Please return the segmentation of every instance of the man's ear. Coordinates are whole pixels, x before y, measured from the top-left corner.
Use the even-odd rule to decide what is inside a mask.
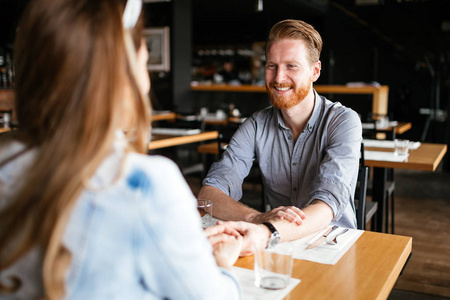
[[[321,62],[320,60],[315,63],[314,62],[313,69],[313,74],[311,78],[312,82],[318,81],[316,80],[320,77],[321,69]]]

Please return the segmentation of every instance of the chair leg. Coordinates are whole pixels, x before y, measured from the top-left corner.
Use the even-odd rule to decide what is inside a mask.
[[[389,220],[390,206],[389,206],[391,198],[390,200],[390,197],[388,189],[386,192],[386,200],[385,213],[385,217],[386,215],[384,222],[385,220],[385,227],[386,233],[389,233]]]
[[[394,234],[394,191],[392,191],[391,196],[391,233]]]

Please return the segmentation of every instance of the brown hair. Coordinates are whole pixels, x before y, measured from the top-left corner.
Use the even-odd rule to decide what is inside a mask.
[[[286,39],[300,40],[304,41],[309,53],[309,57],[308,62],[312,65],[320,59],[320,55],[322,48],[323,44],[322,39],[319,33],[309,24],[303,21],[299,20],[288,19],[279,22],[274,25],[271,29],[268,36],[267,41],[267,45],[271,42],[279,40]]]
[[[110,150],[116,130],[128,128],[129,137],[128,150],[145,153],[149,135],[149,102],[140,89],[134,75],[133,54],[127,51],[126,38],[129,32],[123,29],[122,18],[126,0],[33,0],[26,9],[19,24],[16,40],[16,105],[20,128],[19,135],[26,145],[36,151],[36,157],[30,169],[24,173],[23,184],[5,208],[0,211],[0,270],[6,269],[35,246],[43,247],[43,275],[46,298],[51,299],[61,298],[64,294],[64,274],[70,262],[70,254],[62,243],[62,236],[75,203],[89,180]],[[131,32],[133,43],[136,50],[141,44],[143,33],[143,22],[141,18]],[[0,292],[16,288],[0,284]],[[133,124],[124,124],[124,114],[128,115]],[[10,279],[20,285],[16,277]]]

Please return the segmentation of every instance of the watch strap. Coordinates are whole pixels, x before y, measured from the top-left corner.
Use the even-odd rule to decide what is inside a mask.
[[[262,224],[266,226],[270,230],[272,234],[275,232],[277,232],[276,228],[270,223],[268,222],[263,222]]]

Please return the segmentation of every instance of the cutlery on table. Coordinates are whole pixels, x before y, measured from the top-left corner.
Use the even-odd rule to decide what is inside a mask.
[[[337,243],[337,237],[345,233],[350,229],[347,228],[343,230],[334,237],[334,239],[332,239],[328,236],[326,240],[327,244],[334,245],[338,244]]]
[[[338,226],[336,225],[331,228],[329,228],[313,243],[306,248],[307,249],[311,249],[316,247],[326,241],[328,235],[332,232],[338,228]]]

